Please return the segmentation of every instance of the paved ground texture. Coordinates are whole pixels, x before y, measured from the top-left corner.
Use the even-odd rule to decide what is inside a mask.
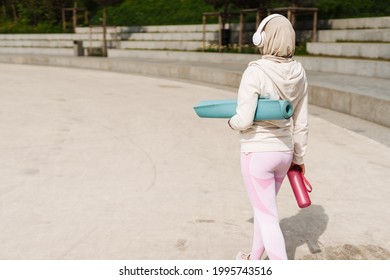
[[[197,118],[192,108],[199,100],[235,98],[235,91],[204,85],[110,72],[24,65],[0,64],[0,181],[0,259],[233,259],[238,250],[249,250],[252,233],[252,213],[240,174],[238,135],[227,127],[226,120]],[[313,205],[303,210],[297,207],[289,183],[285,181],[278,200],[282,228],[286,239],[289,259],[390,259],[390,176],[390,146],[366,136],[373,126],[311,105],[309,146],[306,159],[307,177],[313,185],[312,199]],[[389,134],[389,129],[376,127],[383,141]],[[356,123],[357,129],[347,129],[352,123]]]

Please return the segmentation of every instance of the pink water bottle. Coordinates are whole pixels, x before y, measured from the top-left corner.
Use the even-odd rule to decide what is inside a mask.
[[[309,206],[311,205],[311,201],[308,193],[312,191],[312,188],[310,184],[304,176],[299,166],[294,166],[288,171],[287,175],[295,197],[298,205],[300,208],[304,208]]]

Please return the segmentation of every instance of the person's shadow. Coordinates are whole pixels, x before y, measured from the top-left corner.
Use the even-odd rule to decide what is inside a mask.
[[[280,221],[280,225],[284,235],[286,244],[288,259],[294,260],[297,247],[298,247],[306,243],[311,253],[314,254],[321,252],[319,241],[319,237],[323,234],[327,226],[329,218],[324,209],[321,205],[313,205],[302,209],[295,215],[291,217],[285,218]]]
[[[310,205],[309,207],[301,209],[296,215],[281,220],[280,224],[285,240],[287,252],[287,256],[289,260],[295,259],[296,248],[306,243],[312,255],[322,252],[319,242],[319,238],[325,230],[327,226],[329,218],[324,209],[321,205]],[[253,217],[247,222],[253,223]],[[268,257],[264,258],[268,260]]]

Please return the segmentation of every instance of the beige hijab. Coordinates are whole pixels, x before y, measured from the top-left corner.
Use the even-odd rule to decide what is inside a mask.
[[[260,49],[260,51],[263,56],[263,58],[273,60],[277,62],[288,62],[292,61],[292,57],[295,51],[295,32],[289,20],[283,16],[279,16],[272,19],[267,23],[264,29],[265,34],[265,38],[264,43]]]

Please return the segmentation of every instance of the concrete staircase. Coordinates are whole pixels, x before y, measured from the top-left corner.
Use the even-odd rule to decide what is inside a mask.
[[[114,50],[162,50],[196,51],[203,48],[203,25],[185,25],[181,26],[161,26],[107,27],[107,36],[108,48]],[[0,53],[29,54],[42,54],[75,55],[75,41],[81,42],[86,56],[90,55],[94,49],[102,49],[103,39],[103,32],[101,27],[81,27],[76,29],[76,34],[0,34]],[[206,31],[205,35],[208,47],[218,42],[218,25],[212,24],[206,26]]]
[[[197,51],[203,49],[203,25],[173,25],[169,26],[131,26],[107,27],[107,40],[109,49],[122,51],[135,50],[160,50],[183,51]],[[102,48],[103,36],[103,31],[101,27],[81,27],[76,29],[75,34],[0,34],[0,53],[35,54],[55,54],[56,52],[60,55],[74,55],[75,41],[82,42],[85,55],[90,55],[93,49]],[[207,24],[205,27],[205,47],[207,48],[218,45],[219,35],[219,26],[216,24]],[[232,42],[238,42],[238,38],[239,28],[238,24],[232,24],[230,37]],[[254,29],[253,24],[246,24],[246,31],[243,38],[249,38],[252,29]]]
[[[318,33],[318,42],[307,42],[307,50],[309,54],[316,55],[362,58],[373,59],[390,59],[390,17],[382,17],[380,18],[369,18],[342,20],[337,20],[329,21],[329,30],[320,30]]]
[[[310,54],[315,55],[377,59],[390,59],[390,17],[377,18],[334,20],[326,22],[327,29],[318,31],[318,42],[307,42],[307,49]],[[107,34],[108,47],[114,53],[124,53],[130,50],[159,50],[182,51],[195,51],[203,49],[203,25],[173,25],[171,26],[142,26],[120,27],[107,27]],[[91,50],[102,47],[103,36],[101,27],[81,27],[76,29],[76,34],[0,34],[0,53],[75,55],[75,41],[81,42],[86,55],[91,55]],[[206,24],[205,43],[206,48],[218,45],[218,24]],[[239,28],[238,24],[231,24],[231,43],[237,43]],[[248,42],[254,28],[253,24],[247,24],[245,28],[244,41]]]
[[[41,54],[64,55],[73,55],[73,40],[77,37],[73,34],[0,34],[0,53],[5,54]]]
[[[100,27],[95,27],[91,28],[83,28],[72,34],[0,34],[0,53],[25,54],[59,55],[71,56],[75,56],[79,55],[79,51],[77,48],[81,47],[85,55],[89,55],[92,49],[102,48],[103,37],[102,28]],[[109,27],[107,30],[107,42],[109,48],[117,48],[119,39],[116,27]],[[78,42],[82,42],[79,46]]]
[[[156,26],[134,27],[118,27],[121,39],[119,47],[116,49],[123,50],[134,50],[138,49],[149,50],[168,50],[191,51],[195,51],[201,49],[203,46],[203,25],[183,25],[181,26]],[[207,25],[205,34],[207,43],[207,46],[217,43],[218,37],[218,26],[214,24],[212,25]]]

